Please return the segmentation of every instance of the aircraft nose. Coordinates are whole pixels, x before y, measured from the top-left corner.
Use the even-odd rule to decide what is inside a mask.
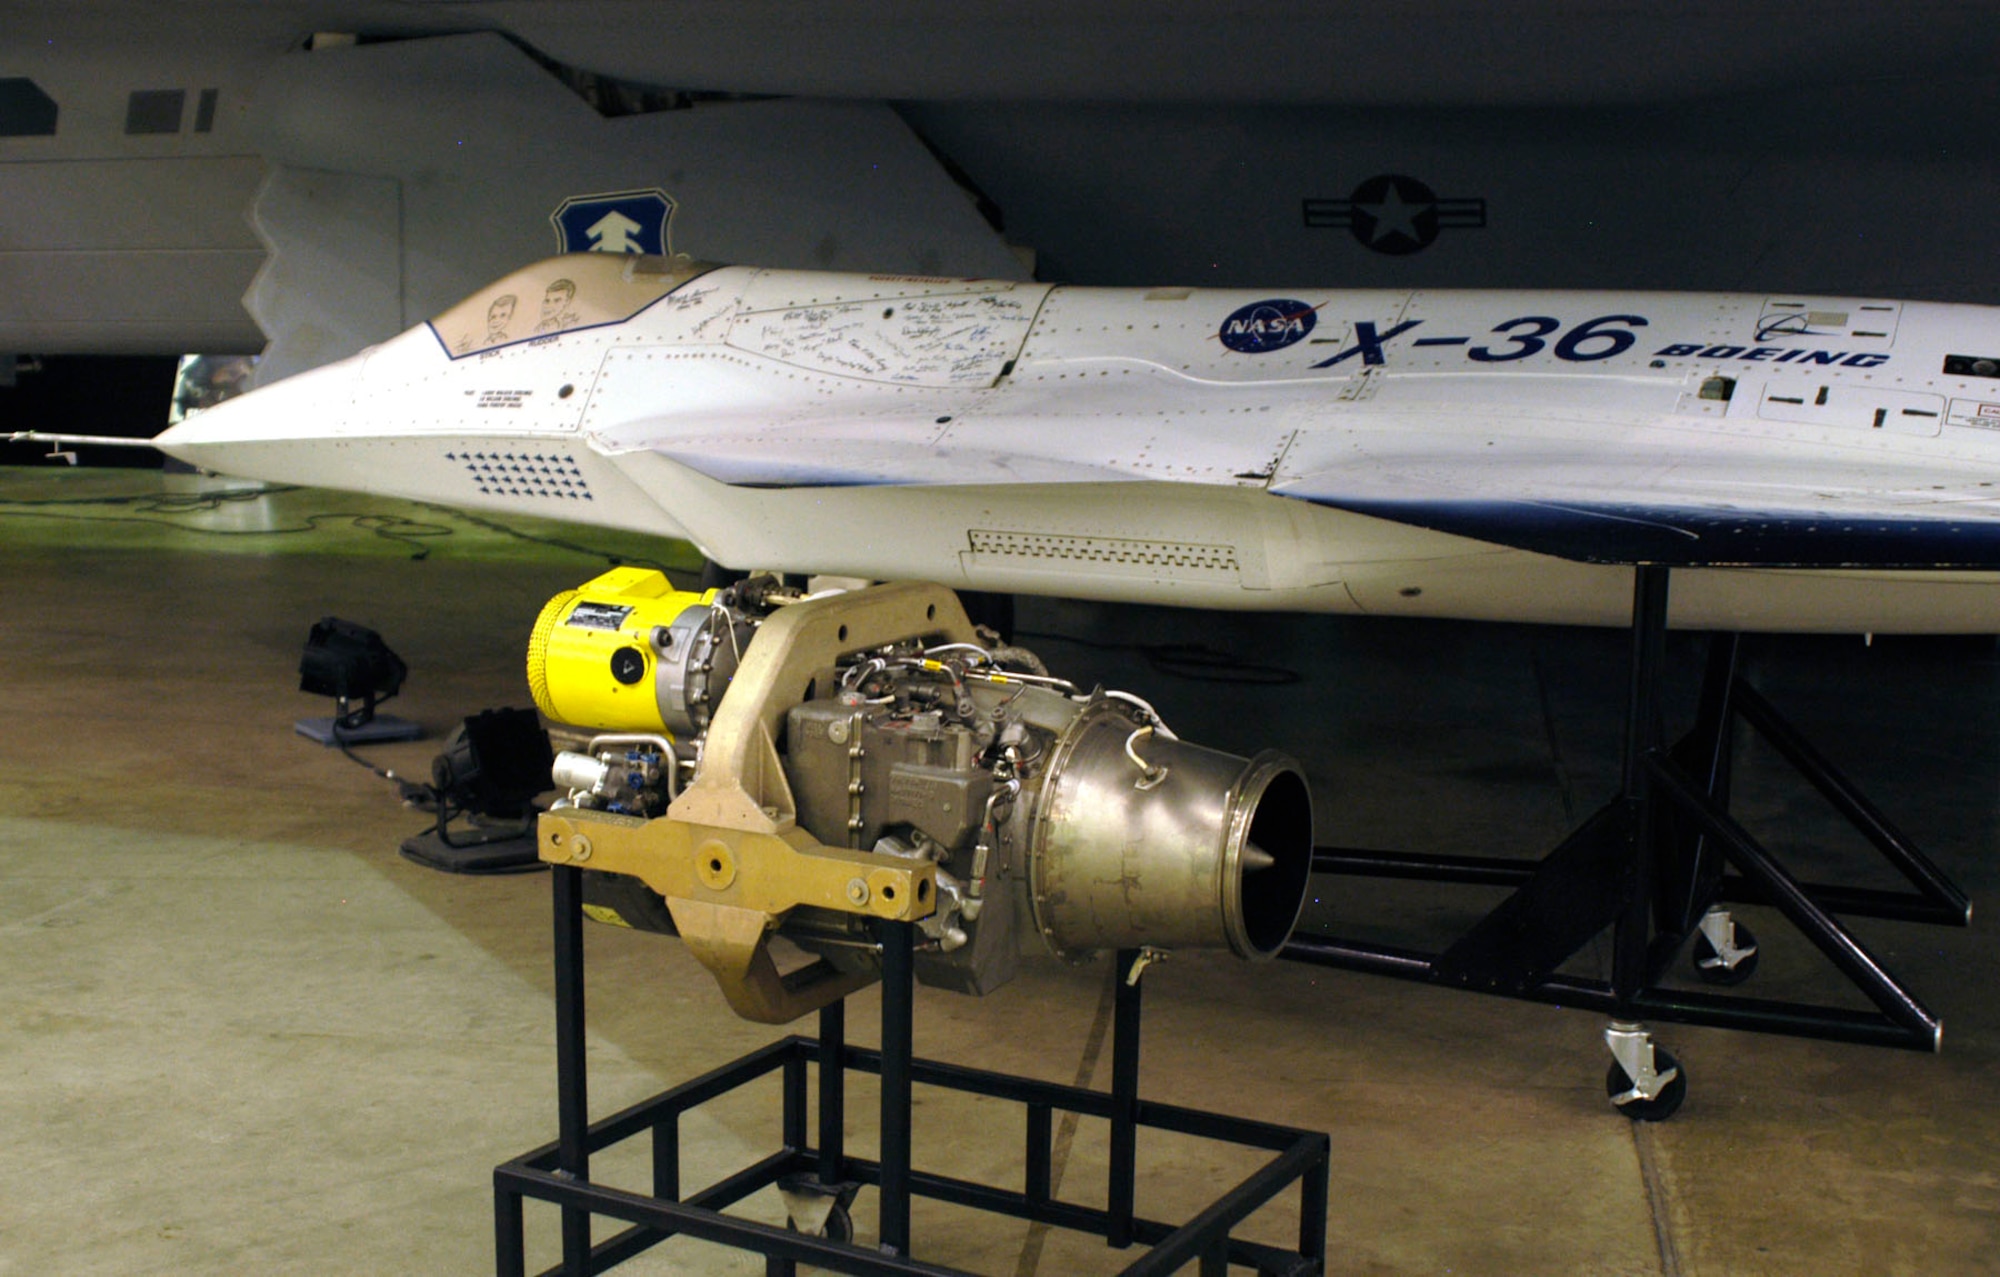
[[[268,477],[258,464],[277,450],[293,449],[342,434],[346,425],[360,361],[357,357],[300,373],[196,412],[155,437],[154,443],[165,454],[206,470],[252,478]]]

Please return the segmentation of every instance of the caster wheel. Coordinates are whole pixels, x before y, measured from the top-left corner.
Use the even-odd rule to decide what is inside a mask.
[[[829,1215],[821,1234],[829,1240],[842,1243],[851,1243],[854,1236],[854,1228],[850,1213],[845,1207],[835,1206]]]
[[[1675,1074],[1659,1094],[1651,1099],[1634,1099],[1620,1104],[1615,1098],[1629,1091],[1633,1084],[1623,1067],[1614,1061],[1609,1067],[1606,1080],[1606,1090],[1618,1111],[1632,1121],[1663,1122],[1676,1113],[1685,1099],[1688,1084],[1686,1071],[1672,1054],[1656,1046],[1654,1050],[1654,1067],[1659,1074],[1675,1069]]]
[[[852,1219],[848,1209],[836,1204],[831,1210],[824,1225],[818,1235],[838,1243],[851,1243],[854,1235]],[[792,1231],[800,1231],[794,1218],[787,1216],[786,1227]]]
[[[1751,951],[1732,968],[1714,962],[1718,952],[1706,936],[1697,930],[1694,937],[1691,955],[1694,973],[1698,979],[1707,984],[1722,987],[1734,987],[1747,981],[1755,973],[1758,963],[1757,940],[1749,928],[1737,923],[1734,929],[1737,948]]]

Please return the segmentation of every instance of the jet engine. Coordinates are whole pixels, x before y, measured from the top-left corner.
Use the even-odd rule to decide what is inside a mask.
[[[1079,961],[1104,948],[1222,948],[1256,961],[1278,953],[1303,906],[1313,846],[1308,785],[1293,761],[1269,750],[1249,760],[1178,740],[1147,702],[1126,692],[1086,689],[1051,673],[1033,653],[976,631],[945,587],[911,582],[808,597],[766,576],[703,595],[676,592],[661,573],[622,567],[548,603],[529,646],[528,681],[545,715],[594,735],[557,757],[554,779],[566,795],[539,823],[542,859],[584,869],[586,909],[599,920],[682,936],[745,1017],[780,1024],[866,985],[878,974],[872,919],[911,922],[920,929],[916,974],[927,984],[983,995],[1012,978],[1025,944]],[[804,952],[783,972],[769,942],[777,935]]]

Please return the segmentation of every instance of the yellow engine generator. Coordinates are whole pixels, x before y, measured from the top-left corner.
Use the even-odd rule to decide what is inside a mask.
[[[528,648],[527,677],[536,704],[552,721],[609,732],[668,733],[685,738],[700,735],[711,715],[710,690],[725,688],[738,663],[752,627],[732,628],[727,612],[714,606],[716,592],[694,593],[676,590],[663,572],[620,566],[579,587],[552,597],[537,619]]]

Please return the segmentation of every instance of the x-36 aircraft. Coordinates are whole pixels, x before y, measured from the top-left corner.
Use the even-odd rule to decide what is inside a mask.
[[[2000,538],[2000,312],[1978,307],[1819,296],[1080,288],[993,280],[762,270],[657,258],[575,253],[520,270],[400,337],[204,412],[157,438],[166,453],[216,471],[598,523],[690,539],[717,562],[998,590],[1207,607],[1596,623],[1624,622],[1630,572],[1592,565],[1644,562],[1699,568],[1675,579],[1674,623],[1701,628],[1967,632],[2000,631],[1998,578]]]
[[[1539,863],[1314,849],[1306,784],[1282,755],[1236,760],[1178,742],[1137,697],[1091,698],[1014,649],[983,648],[948,593],[929,588],[806,600],[758,591],[688,596],[627,569],[552,601],[533,637],[529,679],[549,716],[600,735],[557,766],[569,804],[543,820],[542,856],[642,881],[653,894],[604,907],[688,939],[743,1014],[784,1021],[869,978],[849,930],[868,915],[923,918],[935,948],[921,978],[978,993],[1006,979],[1015,931],[1059,952],[1201,943],[1602,1010],[1612,1016],[1610,1096],[1634,1117],[1666,1116],[1687,1082],[1639,1021],[1682,1020],[1934,1049],[1939,1023],[1837,920],[1842,912],[1964,924],[1967,900],[1736,674],[1734,641],[1715,643],[1695,731],[1669,749],[1652,708],[1663,629],[2000,632],[2000,312],[1980,307],[1830,296],[1087,288],[996,280],[769,270],[584,253],[524,268],[395,339],[195,414],[155,441],[166,453],[214,471],[596,523],[689,539],[722,565],[1194,607],[1635,625],[1632,709],[1621,795]],[[1911,890],[1886,892],[1798,882],[1727,813],[1731,729],[1740,717],[1768,739],[1901,870]],[[1448,950],[1425,955],[1292,932],[1313,870],[1511,885],[1514,894]],[[1691,943],[1703,977],[1723,986],[1748,975],[1757,947],[1723,903],[1775,905],[1875,1004],[1872,1012],[1756,1001],[1660,984],[1667,965]],[[779,978],[760,946],[778,930],[819,953],[823,979]],[[1607,927],[1616,931],[1609,981],[1564,974],[1563,962]],[[632,732],[657,743],[646,768],[629,766]]]

